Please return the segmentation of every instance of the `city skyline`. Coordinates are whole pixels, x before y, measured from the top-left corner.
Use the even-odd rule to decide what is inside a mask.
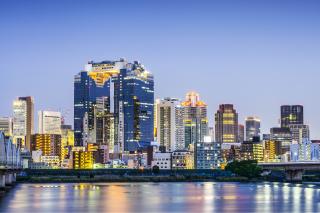
[[[302,104],[305,108],[305,123],[310,126],[311,138],[320,138],[317,108],[318,102],[314,92],[317,88],[319,45],[319,31],[316,27],[319,22],[319,3],[312,1],[302,6],[296,1],[291,1],[289,11],[284,3],[278,3],[276,9],[267,3],[255,3],[246,8],[242,5],[236,10],[237,3],[231,7],[226,3],[214,3],[206,2],[202,5],[194,5],[187,1],[180,10],[174,10],[180,6],[177,2],[168,7],[163,3],[151,3],[141,6],[130,3],[122,9],[128,16],[122,17],[118,13],[111,11],[107,14],[98,13],[107,5],[101,2],[93,6],[82,1],[70,14],[59,17],[55,12],[63,6],[63,11],[69,10],[72,5],[67,3],[42,3],[42,10],[27,3],[14,5],[18,15],[14,17],[8,13],[14,4],[8,3],[4,4],[1,10],[3,17],[1,25],[8,33],[0,36],[0,42],[6,51],[1,54],[1,71],[3,78],[7,80],[0,87],[5,93],[1,93],[2,105],[0,112],[1,116],[12,116],[12,101],[19,96],[33,96],[35,100],[35,112],[42,110],[62,110],[67,113],[67,123],[72,125],[73,91],[73,75],[81,70],[87,61],[112,60],[124,57],[130,61],[139,60],[155,75],[155,98],[172,97],[183,100],[184,94],[190,91],[197,91],[208,105],[208,116],[211,126],[213,126],[214,114],[220,104],[233,103],[239,115],[239,123],[244,124],[244,117],[255,115],[261,118],[261,133],[267,133],[271,127],[277,127],[280,114],[279,105]],[[94,19],[83,20],[80,11],[91,6],[93,10]],[[110,33],[97,27],[101,24],[109,24],[119,33]],[[237,17],[239,21],[230,21],[226,15],[219,13],[219,9],[224,9],[231,13],[233,18]],[[134,33],[132,37],[120,36],[127,30]],[[112,3],[108,7],[118,9],[122,4]],[[170,37],[161,32],[165,27],[169,28]],[[96,30],[96,36],[90,35],[90,26]],[[121,29],[118,24],[126,25],[126,30]],[[55,35],[53,30],[60,30],[61,34]],[[190,20],[190,24],[181,24],[185,20]],[[32,14],[23,19],[30,9]],[[139,27],[134,26],[135,21],[139,21]],[[168,14],[168,18],[163,18],[163,14]],[[51,23],[51,29],[45,26]],[[272,11],[274,18],[269,18]],[[242,30],[251,29],[249,33]],[[34,80],[38,83],[28,84]],[[251,12],[255,8],[259,12]],[[42,21],[37,19],[44,16]],[[227,86],[226,90],[219,89]],[[16,85],[8,90],[11,85]],[[283,89],[286,84],[288,89]],[[299,74],[303,74],[303,80]],[[179,87],[175,86],[179,81]],[[251,20],[255,17],[256,21]]]
[[[5,0],[0,2],[0,79],[0,212],[240,212],[320,212],[320,122],[318,87],[320,76],[320,0],[228,0],[163,0],[159,1],[141,0],[108,1],[104,0]]]

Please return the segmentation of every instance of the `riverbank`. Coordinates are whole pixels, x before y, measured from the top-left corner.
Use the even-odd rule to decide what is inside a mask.
[[[25,177],[19,176],[17,178],[17,183],[79,183],[88,182],[86,183],[103,182],[107,182],[105,183],[112,182],[203,182],[207,181],[226,182],[249,182],[248,178],[242,177],[219,177],[213,178],[204,176],[200,177],[180,175],[174,176],[127,176],[111,175],[106,176],[49,176],[29,176]]]
[[[28,183],[45,183],[56,182],[60,183],[77,182],[181,182],[186,181],[190,182],[195,181],[247,181],[247,178],[237,177],[230,172],[221,170],[162,170],[154,171],[150,169],[138,170],[140,169],[104,169],[84,170],[62,169],[57,169],[55,170],[23,170],[17,177],[17,182]]]
[[[229,171],[221,170],[161,170],[156,172],[149,169],[142,170],[134,169],[104,169],[84,170],[62,169],[52,169],[50,170],[23,170],[17,177],[17,182],[24,183],[65,183],[96,182],[174,182],[203,182],[207,181],[224,182],[261,182],[265,181],[272,182],[286,182],[284,172],[278,171],[274,171],[267,176],[253,179],[250,179],[246,177],[236,176]],[[318,176],[312,176],[308,175],[308,181],[317,181]]]

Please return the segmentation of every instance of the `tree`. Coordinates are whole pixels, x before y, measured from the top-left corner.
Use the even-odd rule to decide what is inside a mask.
[[[230,163],[229,162],[225,169],[225,170],[230,171],[235,174],[244,177],[251,178],[255,178],[260,177],[262,170],[257,164],[257,161],[253,160],[245,160],[243,161],[234,161]]]

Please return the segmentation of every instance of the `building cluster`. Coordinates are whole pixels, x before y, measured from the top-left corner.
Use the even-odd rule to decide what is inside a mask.
[[[304,123],[303,105],[282,105],[280,111],[280,126],[271,128],[267,134],[262,134],[260,129],[261,121],[257,116],[247,116],[243,124],[239,123],[238,113],[233,104],[220,104],[214,116],[214,127],[209,127],[207,105],[196,92],[188,92],[184,100],[169,97],[154,100],[154,79],[152,74],[140,63],[136,61],[131,63],[121,59],[116,61],[88,62],[83,70],[74,76],[74,126],[66,125],[60,112],[44,110],[38,112],[38,131],[34,134],[34,101],[32,97],[20,97],[13,101],[13,117],[0,117],[0,129],[7,137],[11,137],[14,144],[21,148],[25,167],[36,169],[49,168],[65,168],[82,169],[105,168],[151,168],[156,166],[160,169],[210,169],[223,168],[228,162],[236,160],[256,160],[260,162],[305,161],[312,160],[319,160],[319,141],[310,141],[309,126]]]

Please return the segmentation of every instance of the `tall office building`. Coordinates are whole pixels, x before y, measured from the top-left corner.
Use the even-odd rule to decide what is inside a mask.
[[[31,139],[34,129],[34,101],[32,97],[28,96],[29,97],[20,97],[16,100],[13,101],[13,142],[23,148],[29,151],[31,150]]]
[[[136,61],[133,63],[126,63],[125,69],[120,69],[120,73],[113,78],[114,88],[114,103],[115,125],[115,150],[119,152],[128,151],[135,151],[138,149],[144,148],[150,145],[150,142],[154,140],[154,84],[153,75],[145,69],[141,63]]]
[[[61,114],[60,112],[48,111],[39,111],[38,114],[38,122],[39,134],[61,134],[61,127],[62,119]]]
[[[245,139],[245,132],[244,134],[245,130],[244,125],[240,124],[238,126],[238,138],[237,142],[238,142],[242,143]]]
[[[110,97],[101,97],[96,99],[96,103],[93,106],[93,125],[90,129],[87,122],[84,123],[85,128],[84,129],[84,135],[86,135],[85,140],[84,138],[85,144],[84,142],[85,145],[90,144],[95,144],[99,146],[104,146],[108,148],[105,150],[109,150],[113,152],[114,142],[114,117],[112,113],[110,113]]]
[[[199,142],[203,141],[205,136],[207,136],[209,131],[207,113],[207,104],[200,100],[199,95],[198,93],[194,92],[190,92],[186,94],[186,100],[180,104],[182,105],[183,111],[184,132],[185,136],[184,140],[185,144],[185,148],[188,148],[190,144],[191,145],[196,145],[197,142]]]
[[[276,142],[274,141],[267,140],[269,141],[264,141],[264,161],[267,162],[275,160],[276,156]]]
[[[308,125],[298,124],[292,124],[288,126],[291,132],[292,136],[292,140],[293,140],[299,143],[302,143],[304,139],[310,140],[310,136],[309,127]]]
[[[158,111],[157,113],[158,105],[159,104],[161,100],[160,99],[156,99],[154,105],[154,140],[157,141],[157,123],[158,123],[157,119]]]
[[[236,143],[238,139],[238,114],[234,108],[232,104],[223,104],[221,105],[220,105],[218,110],[216,114],[215,115],[215,130],[216,142],[227,143]]]
[[[12,136],[12,118],[8,117],[0,117],[0,132],[2,132],[6,135],[4,136]]]
[[[122,58],[118,61],[105,61],[97,63],[93,62],[89,62],[86,66],[85,70],[75,76],[74,89],[74,118],[75,140],[76,145],[83,145],[83,140],[90,140],[94,143],[96,139],[91,140],[89,132],[95,131],[95,107],[98,101],[102,98],[108,98],[109,103],[107,111],[113,114],[113,122],[109,125],[113,125],[114,151],[118,153],[125,151],[135,151],[139,148],[148,146],[154,139],[154,86],[153,75],[147,71],[140,62],[129,63]]]
[[[167,151],[173,151],[184,148],[184,136],[183,115],[181,112],[182,108],[179,104],[179,99],[166,98],[157,103],[156,115],[157,125],[157,140],[161,147],[165,147]]]
[[[83,145],[83,139],[84,125],[85,114],[87,117],[88,127],[90,130],[94,128],[94,120],[93,107],[96,102],[97,98],[104,97],[110,97],[110,100],[112,100],[110,89],[112,89],[112,85],[111,78],[119,74],[120,70],[124,67],[124,59],[119,61],[104,61],[97,63],[91,61],[85,66],[85,70],[76,75],[74,79],[74,120],[75,142],[77,146]]]
[[[281,106],[281,127],[289,127],[289,125],[294,124],[304,124],[304,120],[303,107],[302,105],[285,105]]]
[[[260,119],[256,117],[250,116],[245,119],[246,136],[246,140],[248,141],[252,141],[253,139],[253,137],[260,137]]]
[[[70,153],[71,148],[74,147],[74,132],[71,125],[67,125],[63,124],[61,126],[61,158],[62,160],[67,158],[69,153]]]

